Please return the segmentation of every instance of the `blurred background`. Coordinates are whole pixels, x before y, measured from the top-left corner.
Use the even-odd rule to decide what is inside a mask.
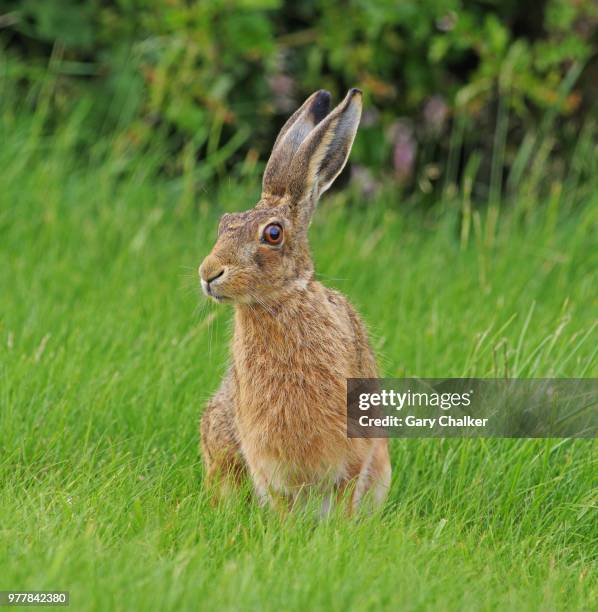
[[[30,111],[41,115],[39,132],[48,134],[72,121],[72,135],[82,160],[105,147],[122,172],[141,154],[152,161],[156,171],[171,178],[187,174],[196,193],[219,180],[258,175],[282,122],[314,89],[328,88],[338,100],[350,86],[365,90],[365,110],[352,161],[342,178],[368,197],[383,189],[393,201],[437,202],[455,195],[459,185],[467,184],[473,200],[492,203],[514,194],[537,199],[574,172],[578,181],[592,169],[584,163],[595,139],[596,100],[598,96],[598,3],[594,0],[540,0],[524,3],[513,0],[306,0],[298,3],[275,0],[220,0],[193,2],[186,0],[50,0],[0,1],[0,91],[7,121]]]

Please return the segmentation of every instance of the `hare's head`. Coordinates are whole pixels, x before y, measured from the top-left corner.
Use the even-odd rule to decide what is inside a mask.
[[[199,271],[203,292],[217,301],[244,303],[262,302],[306,283],[314,275],[307,237],[308,228],[319,197],[329,188],[344,166],[348,158],[361,116],[361,92],[357,89],[351,89],[342,103],[329,113],[330,94],[322,90],[312,94],[285,124],[277,138],[264,173],[261,198],[254,208],[242,213],[224,214],[220,221],[217,241],[212,251],[201,264]]]

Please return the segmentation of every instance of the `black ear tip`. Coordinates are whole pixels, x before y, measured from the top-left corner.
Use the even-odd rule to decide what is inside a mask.
[[[352,88],[348,91],[351,96],[352,97],[357,94],[362,95],[362,90],[358,88]]]
[[[315,123],[319,123],[329,112],[331,96],[330,92],[323,90],[319,90],[316,94],[311,109],[315,119]]]
[[[316,101],[324,103],[329,103],[331,99],[331,95],[329,91],[323,89],[316,92]]]

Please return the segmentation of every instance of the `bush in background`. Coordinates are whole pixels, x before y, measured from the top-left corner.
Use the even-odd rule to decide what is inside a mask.
[[[449,194],[466,176],[473,184],[474,195],[491,200],[524,179],[538,163],[554,177],[564,176],[582,125],[593,134],[593,126],[587,122],[596,97],[598,8],[594,0],[545,0],[528,5],[509,0],[464,1],[456,0],[368,0],[283,2],[276,0],[151,1],[147,0],[69,0],[0,2],[0,43],[5,97],[25,99],[30,106],[48,105],[46,129],[73,112],[74,103],[86,105],[86,118],[79,136],[82,146],[89,146],[102,134],[116,135],[112,143],[126,155],[161,147],[165,153],[160,168],[171,175],[191,166],[200,185],[231,172],[251,173],[265,159],[276,132],[286,117],[313,89],[328,88],[338,99],[349,86],[360,86],[366,94],[366,108],[353,159],[353,174],[364,192],[374,191],[387,179],[406,193]]]

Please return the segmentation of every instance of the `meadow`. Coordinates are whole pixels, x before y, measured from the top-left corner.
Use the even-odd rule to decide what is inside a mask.
[[[497,609],[590,610],[598,604],[598,458],[596,440],[392,440],[391,449],[394,473],[390,497],[381,514],[350,521],[340,514],[318,524],[307,512],[282,517],[260,508],[245,493],[215,508],[203,488],[197,424],[202,409],[226,368],[232,309],[205,303],[198,289],[196,268],[213,243],[219,212],[251,207],[258,196],[258,179],[239,181],[223,177],[218,186],[195,190],[190,174],[174,179],[161,176],[151,155],[130,159],[115,145],[81,152],[75,143],[83,115],[47,138],[35,118],[10,115],[0,132],[0,589],[68,590],[75,610],[286,609]],[[320,280],[347,293],[368,323],[383,373],[388,376],[522,376],[597,377],[597,188],[577,183],[575,173],[546,200],[533,197],[475,212],[467,188],[430,212],[404,206],[386,190],[374,198],[360,198],[354,188],[325,196],[309,233]]]

